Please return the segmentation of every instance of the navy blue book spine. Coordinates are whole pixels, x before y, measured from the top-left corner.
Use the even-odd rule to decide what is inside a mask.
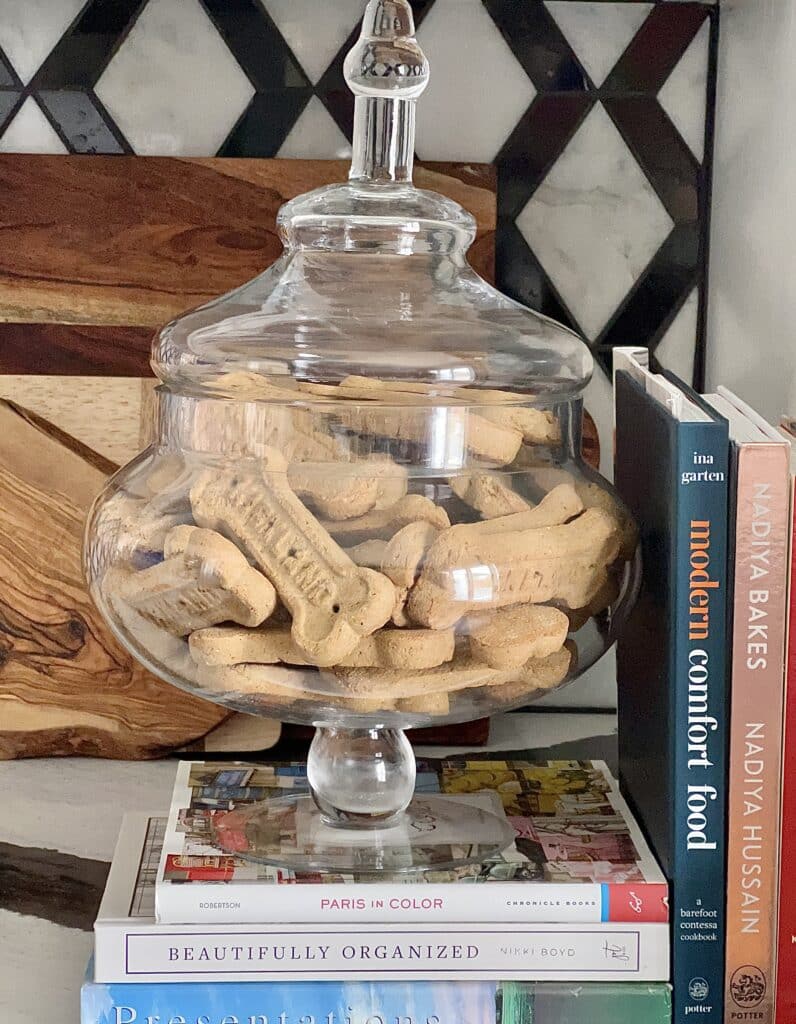
[[[699,1020],[716,1024],[723,1023],[726,874],[726,818],[728,775],[728,669],[727,665],[728,549],[728,429],[723,419],[678,424],[676,451],[675,542],[672,550],[674,577],[674,611],[672,623],[672,780],[674,801],[672,826],[672,945],[675,1024]]]

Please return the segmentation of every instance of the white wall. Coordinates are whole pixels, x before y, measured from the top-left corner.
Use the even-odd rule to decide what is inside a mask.
[[[787,411],[796,415],[796,4],[791,0],[723,0],[721,9],[716,136],[713,191],[708,320],[708,386],[728,385],[772,421]]]

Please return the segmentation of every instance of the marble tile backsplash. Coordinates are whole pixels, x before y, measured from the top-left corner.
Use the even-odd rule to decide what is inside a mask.
[[[796,226],[796,195],[794,191],[794,163],[796,159],[796,108],[791,100],[796,86],[796,20],[793,4],[783,0],[760,0],[752,5],[742,0],[725,0],[722,11],[722,30],[718,68],[722,87],[717,95],[715,181],[713,192],[707,382],[711,388],[722,383],[734,390],[774,423],[784,414],[796,416],[796,283],[794,245]]]
[[[418,113],[417,153],[421,159],[495,162],[498,169],[497,275],[499,285],[516,298],[564,322],[587,338],[598,366],[586,403],[609,440],[611,347],[628,343],[650,345],[661,364],[701,383],[706,359],[704,321],[712,114],[719,8],[697,0],[413,0],[420,42],[431,60],[432,81]],[[353,105],[342,80],[342,61],[357,32],[365,0],[24,0],[0,0],[0,151],[319,158],[347,156]],[[611,703],[610,688],[591,703]]]
[[[708,81],[719,10],[709,3],[618,0],[414,0],[419,38],[432,63],[432,81],[419,112],[417,149],[420,159],[495,161],[500,169],[498,271],[500,284],[516,297],[570,324],[593,344],[602,372],[610,369],[610,348],[617,343],[639,342],[659,347],[661,363],[700,370],[704,363],[702,320],[705,234],[710,154],[704,127],[711,122]],[[348,155],[352,103],[343,84],[340,65],[360,20],[364,0],[25,0],[0,0],[0,151],[332,158]]]

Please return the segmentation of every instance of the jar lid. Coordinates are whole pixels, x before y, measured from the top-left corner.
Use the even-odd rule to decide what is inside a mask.
[[[175,389],[265,400],[285,400],[281,391],[298,381],[334,384],[350,377],[408,381],[428,386],[418,390],[418,400],[440,399],[455,388],[470,387],[507,392],[548,402],[572,397],[586,386],[592,371],[592,357],[585,343],[568,329],[508,298],[477,275],[465,259],[475,233],[474,219],[454,201],[412,185],[415,106],[429,79],[429,65],[415,39],[412,12],[407,0],[369,0],[360,38],[345,60],[345,79],[356,96],[352,164],[348,182],[316,190],[286,203],[277,220],[285,252],[268,270],[243,286],[169,323],[154,340],[152,365],[161,381]],[[256,378],[273,387],[245,387]]]

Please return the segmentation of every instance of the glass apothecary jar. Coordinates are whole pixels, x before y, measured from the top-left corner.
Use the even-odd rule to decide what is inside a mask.
[[[85,564],[93,598],[118,637],[150,670],[173,684],[234,709],[317,726],[308,775],[323,826],[391,831],[412,797],[415,765],[403,728],[470,719],[522,705],[578,676],[610,646],[635,586],[636,529],[613,490],[580,459],[582,393],[593,369],[590,351],[574,334],[500,294],[469,267],[465,256],[476,231],[472,217],[452,201],[412,186],[415,103],[428,81],[428,64],[413,37],[412,11],[404,0],[371,0],[361,38],[346,61],[347,82],[356,95],[354,153],[349,181],[289,201],[278,217],[285,253],[254,281],[166,325],[153,344],[153,365],[160,382],[152,445],[111,479],[90,515]]]

